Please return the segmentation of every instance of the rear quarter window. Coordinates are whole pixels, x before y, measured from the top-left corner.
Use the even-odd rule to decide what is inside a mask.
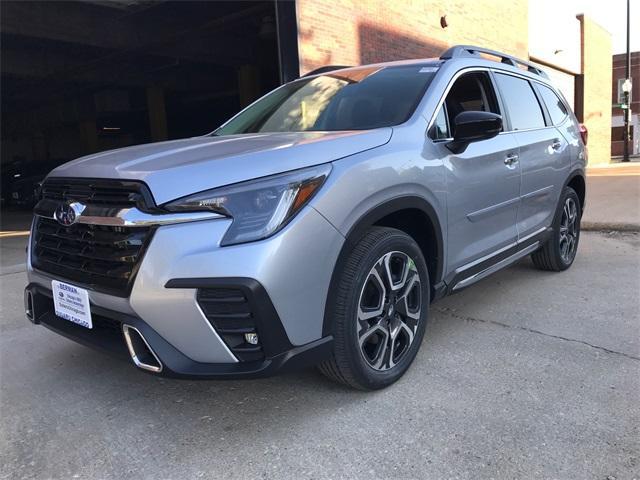
[[[538,84],[538,90],[542,97],[554,125],[559,125],[565,120],[568,114],[568,110],[564,103],[551,88]]]

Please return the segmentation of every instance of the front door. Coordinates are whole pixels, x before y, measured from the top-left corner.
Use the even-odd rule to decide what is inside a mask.
[[[451,270],[464,270],[509,246],[513,246],[517,239],[516,221],[520,191],[520,168],[517,143],[511,135],[498,135],[492,139],[471,143],[462,154],[450,154],[446,162],[448,219],[448,265]],[[486,111],[500,113],[493,85],[488,72],[478,71],[464,74],[456,80],[448,94],[444,103],[448,125],[454,126],[455,116],[463,111]],[[451,130],[450,137],[456,133]]]

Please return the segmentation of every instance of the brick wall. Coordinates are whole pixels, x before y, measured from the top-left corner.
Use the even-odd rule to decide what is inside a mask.
[[[634,130],[634,116],[637,116],[640,111],[640,51],[631,52],[631,65],[630,72],[632,80],[631,105],[630,130],[631,138],[630,153],[634,154],[634,141],[636,145],[640,138]],[[624,112],[621,108],[612,107],[612,116],[619,118],[612,130],[611,154],[614,156],[622,156],[624,151],[624,127],[622,126]],[[618,80],[626,78],[626,54],[618,54],[613,56],[612,100],[612,105],[618,104]]]
[[[528,0],[514,0],[507,2],[500,0],[385,0],[297,0],[297,6],[300,63],[301,74],[324,65],[356,65],[382,61],[412,58],[424,58],[437,56],[449,46],[456,44],[474,44],[510,53],[522,58],[528,58]],[[441,16],[446,16],[447,28],[441,28]]]
[[[636,113],[640,111],[640,51],[631,52],[630,75],[632,79],[632,90],[631,94],[632,104],[632,112]],[[617,54],[612,57],[613,66],[612,87],[612,105],[618,104],[618,79],[626,79],[626,54]],[[615,107],[611,109],[613,115],[623,115],[623,110]]]
[[[581,15],[577,17],[581,22],[582,54],[581,62],[584,79],[583,90],[583,121],[589,130],[589,161],[590,165],[609,163],[611,147],[611,109],[612,87],[612,57],[611,36],[609,32],[604,29],[588,17]]]

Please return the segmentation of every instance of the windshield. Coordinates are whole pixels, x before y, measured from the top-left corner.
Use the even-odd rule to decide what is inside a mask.
[[[329,131],[370,129],[397,125],[407,120],[413,112],[433,78],[438,67],[417,64],[406,66],[354,68],[302,79],[290,83],[270,93],[214,132],[213,135],[225,135],[264,132]]]

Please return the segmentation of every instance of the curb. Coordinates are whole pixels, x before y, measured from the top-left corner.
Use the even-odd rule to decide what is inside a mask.
[[[636,224],[622,223],[610,223],[588,222],[583,221],[581,224],[581,231],[608,231],[631,232],[640,232],[640,225]]]

